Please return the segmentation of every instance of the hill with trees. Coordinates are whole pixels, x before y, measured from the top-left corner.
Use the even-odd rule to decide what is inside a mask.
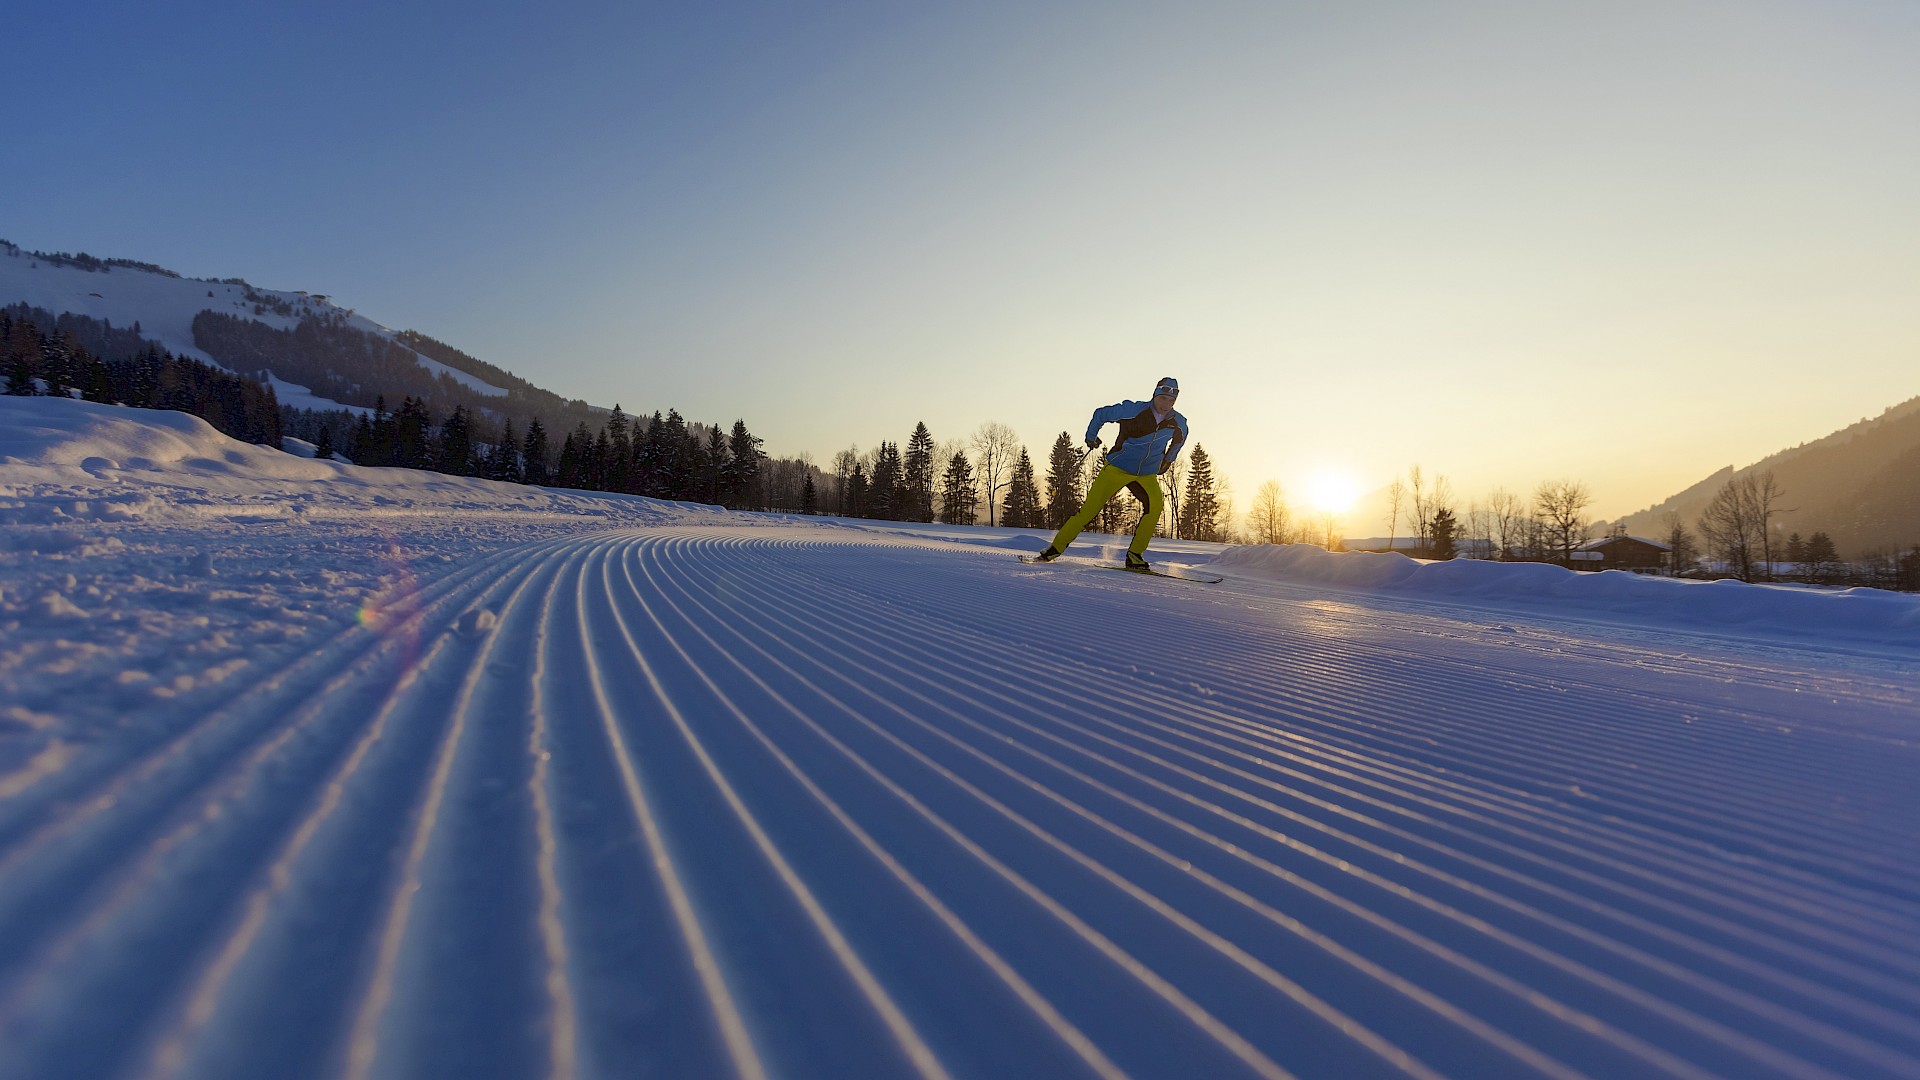
[[[1771,522],[1782,541],[1792,533],[1829,535],[1842,558],[1852,559],[1908,547],[1920,539],[1920,397],[1915,397],[1823,438],[1782,451],[1738,470],[1729,466],[1659,504],[1622,519],[1628,532],[1663,536],[1675,519],[1692,526],[1729,482],[1771,474],[1779,490],[1779,511]]]

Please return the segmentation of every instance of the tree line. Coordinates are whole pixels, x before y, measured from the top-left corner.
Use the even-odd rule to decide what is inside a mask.
[[[999,422],[984,423],[965,439],[938,443],[922,421],[902,444],[885,440],[867,453],[854,446],[835,453],[821,506],[827,512],[854,518],[1034,529],[1057,529],[1076,513],[1103,461],[1098,453],[1085,451],[1069,432],[1059,432],[1047,452],[1044,478],[1034,456],[1012,429]],[[1161,532],[1172,537],[1221,540],[1232,511],[1203,446],[1195,445],[1190,465],[1184,456],[1162,479],[1173,506],[1162,519]],[[1110,501],[1088,527],[1088,532],[1131,533],[1144,505],[1124,497]]]
[[[9,396],[78,396],[89,401],[184,412],[201,417],[216,429],[238,440],[280,448],[283,431],[280,405],[271,386],[194,360],[175,356],[145,342],[143,349],[120,358],[106,360],[80,343],[81,335],[100,342],[119,340],[110,324],[74,316],[53,317],[45,312],[19,305],[0,310],[0,369],[7,377]],[[53,333],[43,332],[42,324],[62,328]]]

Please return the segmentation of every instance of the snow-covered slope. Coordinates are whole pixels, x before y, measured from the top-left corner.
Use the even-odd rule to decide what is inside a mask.
[[[1011,560],[1037,533],[768,517],[327,464],[238,446],[189,421],[74,402],[0,400],[0,405],[0,1077],[521,1076],[1069,1077],[1915,1077],[1920,1069],[1920,684],[1911,625],[1890,618],[1829,644],[1834,621],[1745,623],[1636,598],[1631,611],[1606,598],[1619,584],[1498,587],[1475,571],[1379,571],[1365,559],[1169,544],[1161,558],[1222,569],[1218,587],[1099,570],[1092,542],[1051,567]]]
[[[108,321],[123,329],[138,325],[144,335],[173,353],[217,365],[217,361],[196,346],[191,325],[196,314],[208,310],[259,321],[277,329],[290,329],[304,316],[341,315],[354,328],[392,340],[395,332],[333,303],[326,297],[189,278],[119,264],[91,271],[77,264],[48,261],[9,245],[0,245],[0,306],[23,302],[58,314],[70,313]],[[508,391],[416,353],[417,360],[431,372],[446,374],[479,393],[503,397]],[[312,395],[306,388],[274,378],[274,385],[282,403],[305,407],[343,407]],[[289,316],[269,305],[256,312],[256,300],[249,297],[264,297],[292,312]]]

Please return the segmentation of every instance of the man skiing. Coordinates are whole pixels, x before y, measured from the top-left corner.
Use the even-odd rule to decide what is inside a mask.
[[[1092,484],[1081,509],[1063,525],[1048,548],[1034,558],[1044,563],[1058,558],[1101,509],[1124,488],[1129,488],[1147,504],[1127,552],[1125,568],[1142,572],[1151,570],[1143,556],[1162,512],[1164,495],[1157,477],[1172,466],[1189,434],[1186,418],[1173,408],[1179,392],[1178,381],[1170,377],[1159,380],[1150,402],[1126,401],[1095,410],[1084,438],[1089,449],[1101,446],[1099,431],[1108,422],[1120,426],[1114,446],[1105,454],[1104,465]]]

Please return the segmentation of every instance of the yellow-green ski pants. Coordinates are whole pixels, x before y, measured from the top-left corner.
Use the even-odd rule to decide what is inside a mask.
[[[1079,534],[1099,513],[1103,507],[1130,483],[1138,482],[1147,494],[1147,507],[1134,533],[1130,548],[1133,553],[1143,556],[1163,510],[1164,499],[1157,475],[1133,475],[1107,463],[1095,477],[1081,509],[1061,527],[1052,543],[1053,549],[1063,552]]]

